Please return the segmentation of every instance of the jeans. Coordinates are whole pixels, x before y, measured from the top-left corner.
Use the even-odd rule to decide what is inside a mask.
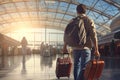
[[[73,50],[74,62],[74,80],[84,80],[84,72],[86,63],[91,59],[91,50],[87,49],[83,49],[85,50]]]

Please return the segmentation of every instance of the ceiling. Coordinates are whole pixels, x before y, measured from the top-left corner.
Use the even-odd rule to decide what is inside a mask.
[[[86,14],[94,20],[95,22],[98,35],[99,36],[103,36],[111,32],[110,25],[113,19],[120,15],[120,0],[0,0],[0,33],[8,33],[12,31],[18,30],[18,29],[26,27],[29,28],[46,28],[55,29],[63,31],[70,19],[76,16],[76,6],[80,3],[82,3],[86,5],[88,10]]]

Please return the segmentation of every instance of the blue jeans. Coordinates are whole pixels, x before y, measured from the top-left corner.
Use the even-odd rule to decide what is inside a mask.
[[[84,72],[86,63],[91,59],[91,50],[87,49],[83,49],[85,50],[73,50],[74,62],[74,80],[84,80]]]

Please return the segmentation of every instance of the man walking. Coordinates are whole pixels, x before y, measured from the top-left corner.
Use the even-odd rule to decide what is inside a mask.
[[[84,26],[86,30],[86,33],[89,34],[86,38],[86,44],[85,42],[84,46],[71,46],[73,50],[74,62],[74,80],[84,80],[84,72],[86,64],[91,58],[91,54],[92,44],[93,43],[95,51],[95,53],[94,51],[95,56],[100,56],[98,49],[97,35],[96,33],[95,26],[93,20],[91,20],[91,19],[87,17],[85,13],[86,13],[86,6],[83,4],[79,4],[76,9],[77,13],[77,17],[83,17]],[[67,43],[65,42],[64,41],[63,52],[66,52],[67,50]],[[80,24],[79,22],[79,26],[81,26]],[[76,34],[77,35],[80,33]],[[72,20],[71,21],[72,23]]]

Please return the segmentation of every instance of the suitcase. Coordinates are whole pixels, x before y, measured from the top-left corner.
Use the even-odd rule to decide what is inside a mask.
[[[103,69],[104,68],[104,64],[105,64],[103,60],[98,59],[94,59],[90,61],[89,61],[86,66],[86,68],[84,74],[85,80],[99,80],[100,77]]]
[[[61,57],[57,58],[56,65],[56,76],[59,80],[61,76],[62,77],[68,77],[69,79],[70,75],[72,66],[72,62],[70,56],[69,58],[69,54],[68,57],[64,57],[65,55],[64,53],[63,57]]]

